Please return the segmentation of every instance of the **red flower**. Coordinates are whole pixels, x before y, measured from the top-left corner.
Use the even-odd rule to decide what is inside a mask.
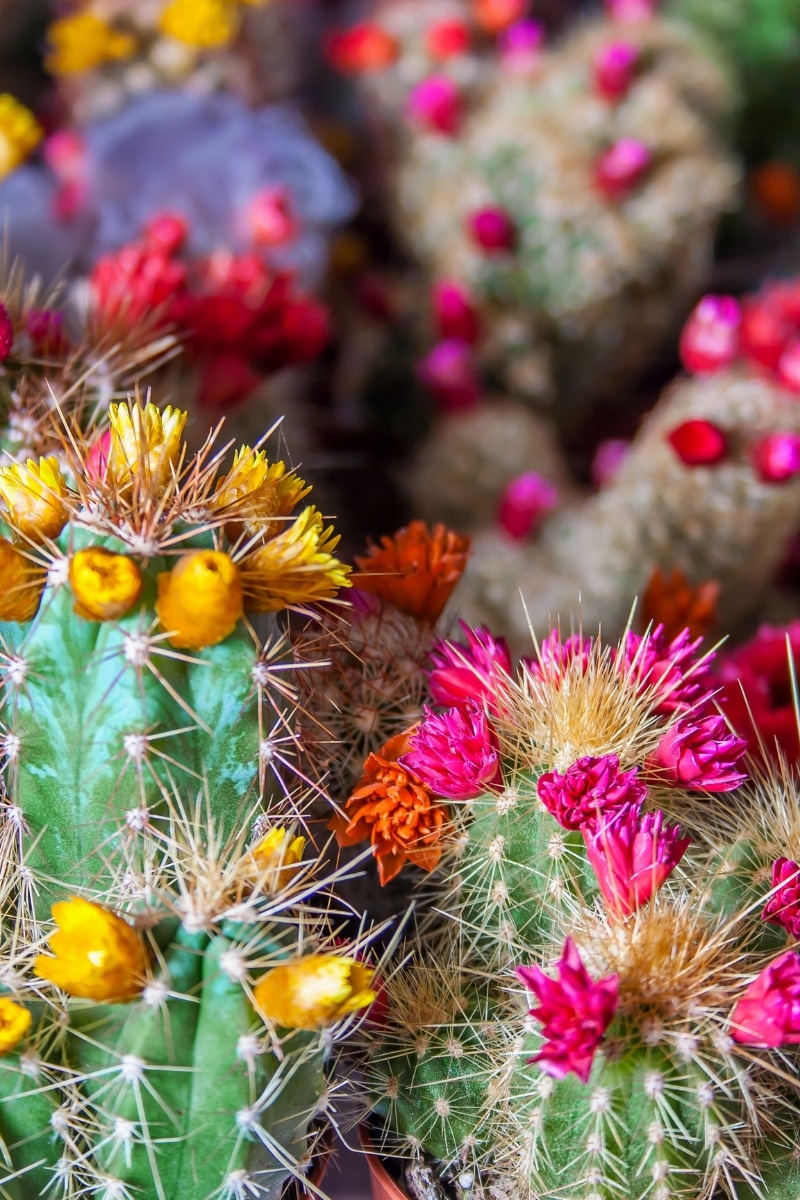
[[[766,904],[762,914],[762,920],[783,926],[795,938],[800,937],[800,864],[790,859],[779,858],[773,863],[772,878],[772,894]]]
[[[352,578],[355,586],[378,596],[384,601],[422,622],[432,624],[439,618],[465,568],[471,541],[439,524],[430,531],[423,521],[414,521],[391,537],[383,536],[380,546],[370,546],[368,556],[355,558],[361,573]]]
[[[0,302],[0,362],[3,362],[10,354],[13,347],[14,339],[14,327],[6,307]]]
[[[594,826],[599,816],[613,812],[626,805],[639,805],[646,798],[646,786],[638,780],[636,767],[624,772],[619,770],[619,760],[616,755],[610,754],[600,757],[584,757],[572,764],[564,774],[549,772],[540,777],[537,787],[539,799],[563,828],[574,830]]]
[[[710,421],[699,419],[692,419],[684,422],[669,433],[667,439],[678,457],[684,465],[691,467],[716,465],[726,457],[728,448],[726,436],[721,429]]]
[[[800,757],[800,745],[793,703],[791,674],[789,664],[791,658],[795,670],[800,669],[800,620],[783,627],[763,626],[749,642],[724,657],[718,668],[717,680],[722,686],[718,698],[720,705],[733,728],[747,740],[748,751],[757,758],[776,757],[780,750],[791,762]]]
[[[585,826],[582,831],[589,860],[596,874],[601,892],[611,912],[621,917],[630,915],[643,905],[662,885],[683,856],[692,839],[680,836],[680,827],[664,825],[664,812],[642,814],[636,805],[626,805],[611,815],[599,817],[593,829]]]
[[[531,1015],[543,1024],[544,1047],[529,1061],[538,1063],[546,1073],[560,1079],[572,1072],[586,1084],[589,1078],[595,1054],[615,1014],[618,1004],[618,982],[616,974],[594,982],[589,975],[572,940],[567,938],[561,958],[557,965],[558,977],[553,980],[536,966],[518,967],[516,973],[525,985],[537,998],[540,1006],[531,1010]]]
[[[732,791],[746,779],[745,774],[736,768],[746,749],[746,742],[731,732],[723,717],[713,713],[707,716],[701,712],[682,716],[662,737],[648,763],[655,770],[666,773],[667,781],[675,786],[715,793]]]
[[[326,49],[328,61],[338,70],[348,74],[360,74],[368,71],[381,70],[391,65],[398,59],[399,47],[395,39],[378,25],[365,22],[346,31],[334,35],[329,39]]]
[[[788,951],[768,966],[747,989],[736,1005],[731,1017],[731,1035],[734,1041],[743,1045],[774,1048],[789,1044],[800,1044],[800,956],[794,951]]]
[[[739,348],[739,330],[741,322],[741,310],[738,302],[732,296],[706,295],[698,304],[690,316],[682,332],[680,342],[680,352],[682,363],[688,371],[702,373],[715,372],[729,365],[737,357]]]

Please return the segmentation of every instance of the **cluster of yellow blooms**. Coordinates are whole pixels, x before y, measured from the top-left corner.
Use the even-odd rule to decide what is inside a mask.
[[[44,131],[32,113],[8,93],[1,93],[0,98],[0,180],[23,163],[37,147],[44,135]]]
[[[46,61],[46,68],[55,76],[70,76],[93,70],[111,62],[129,59],[142,50],[142,36],[131,23],[120,29],[103,16],[91,11],[90,6],[82,11],[59,19],[51,24],[48,31],[50,51]],[[159,15],[156,33],[169,37],[200,50],[210,50],[230,45],[239,31],[242,7],[263,5],[271,0],[168,0]]]
[[[316,508],[308,506],[292,519],[292,511],[310,489],[280,463],[269,463],[264,452],[245,447],[240,449],[229,472],[216,484],[208,498],[208,531],[224,527],[233,549],[206,548],[179,553],[173,569],[158,573],[155,612],[173,647],[199,650],[221,642],[232,633],[245,612],[266,613],[332,599],[340,588],[348,586],[348,569],[333,554],[339,540]],[[59,536],[86,495],[69,489],[56,457],[0,468],[0,498],[5,504],[5,517],[17,540],[0,539],[0,620],[24,622],[36,615],[47,575],[34,550],[58,553],[45,545]],[[96,510],[106,499],[112,511],[122,501],[134,510],[166,506],[165,494],[180,498],[179,472],[185,456],[182,435],[187,413],[136,403],[111,405],[107,449],[99,472],[92,465],[93,449],[86,459],[84,484]],[[141,601],[145,581],[142,567],[134,556],[99,545],[79,549],[69,554],[68,571],[76,615],[90,621],[113,621],[125,616]]]

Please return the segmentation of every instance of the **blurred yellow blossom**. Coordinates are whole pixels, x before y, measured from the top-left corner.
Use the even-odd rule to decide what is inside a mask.
[[[284,827],[277,827],[262,838],[250,849],[260,875],[266,875],[266,890],[276,892],[290,883],[294,874],[293,868],[301,861],[306,841],[305,837],[295,835]]]
[[[89,12],[79,12],[55,21],[48,27],[48,39],[51,49],[45,60],[45,68],[56,77],[82,73],[96,68],[110,61],[129,58],[136,52],[137,40],[131,35],[119,32],[99,17]]]
[[[0,98],[0,180],[24,162],[35,149],[44,136],[43,130],[33,113],[8,93],[1,93]]]
[[[233,40],[239,29],[239,16],[236,3],[231,0],[171,0],[161,14],[159,28],[162,33],[199,49],[210,49],[225,46]]]
[[[18,1045],[32,1024],[32,1015],[30,1011],[7,997],[0,997],[0,1055],[8,1053]]]

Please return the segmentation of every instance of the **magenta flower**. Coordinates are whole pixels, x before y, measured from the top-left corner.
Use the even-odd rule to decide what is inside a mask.
[[[772,887],[773,893],[768,900],[762,914],[762,920],[783,926],[795,938],[800,938],[800,864],[787,858],[779,858],[773,863],[772,876]]]
[[[637,779],[638,767],[621,772],[617,755],[610,754],[602,757],[584,757],[572,764],[563,775],[554,771],[540,776],[537,787],[538,797],[562,827],[572,830],[593,826],[600,814],[608,814],[625,805],[640,805],[646,797],[646,786]]]
[[[466,342],[451,337],[437,343],[416,365],[417,376],[443,411],[452,412],[467,410],[476,404],[480,396],[481,384],[475,363],[473,347]]]
[[[516,968],[517,975],[539,1001],[539,1007],[531,1010],[531,1015],[542,1023],[545,1045],[529,1062],[537,1062],[546,1073],[560,1080],[573,1071],[584,1084],[588,1081],[595,1054],[615,1014],[618,1004],[618,982],[616,974],[594,982],[588,973],[572,940],[567,938],[557,967],[558,978],[552,979],[536,966]]]
[[[480,316],[473,297],[468,288],[459,282],[445,279],[434,286],[432,295],[435,320],[440,340],[454,340],[473,346],[478,340],[480,332]]]
[[[737,300],[727,295],[705,295],[696,306],[683,329],[680,341],[680,355],[684,368],[693,373],[711,373],[727,367],[738,356],[741,309]]]
[[[592,639],[573,634],[562,642],[560,632],[557,628],[544,638],[539,646],[539,652],[536,658],[522,658],[522,666],[535,678],[546,679],[552,683],[558,683],[563,679],[570,664],[577,659],[581,661],[582,675],[586,673],[592,650]]]
[[[649,761],[648,765],[666,774],[668,783],[694,790],[713,792],[731,792],[745,780],[746,775],[737,769],[737,764],[746,750],[747,742],[733,734],[722,717],[715,714],[706,715],[702,711],[681,717],[662,737]]]
[[[412,90],[408,99],[408,114],[427,130],[449,136],[455,136],[459,130],[462,118],[462,98],[457,85],[446,76],[432,76],[416,85]]]
[[[640,56],[640,50],[636,45],[623,41],[615,41],[602,46],[596,54],[593,63],[595,89],[599,96],[612,101],[618,100],[625,96],[632,84]]]
[[[558,489],[550,482],[536,472],[527,472],[511,480],[502,494],[498,510],[498,523],[505,533],[515,540],[523,540],[533,535],[539,527],[546,513],[550,511],[557,505],[559,498]]]
[[[692,839],[680,836],[680,828],[676,825],[665,825],[664,813],[660,811],[644,814],[635,805],[626,805],[609,816],[601,815],[593,829],[586,827],[582,830],[588,857],[597,877],[601,892],[610,910],[617,916],[628,916],[642,906],[662,885],[683,856]]]
[[[470,800],[495,785],[500,780],[500,762],[496,739],[483,710],[474,702],[437,715],[426,710],[426,718],[409,739],[410,751],[401,757],[400,763],[416,775],[427,788],[437,796],[455,800]]]
[[[433,665],[429,679],[431,697],[436,704],[459,707],[472,702],[494,704],[498,687],[504,677],[511,675],[512,663],[506,641],[501,638],[496,639],[485,626],[473,628],[461,620],[461,628],[466,638],[466,646],[447,639],[437,642],[431,651],[430,658]]]
[[[704,683],[714,655],[708,655],[702,659],[697,655],[703,639],[693,639],[687,628],[669,643],[665,638],[663,626],[659,625],[643,636],[629,632],[615,655],[615,661],[640,690],[656,688],[656,709],[663,714],[694,707],[711,697]]]
[[[731,1035],[734,1041],[744,1045],[774,1048],[784,1045],[800,1043],[800,955],[790,950],[771,963],[746,990],[736,1005],[731,1017]]]

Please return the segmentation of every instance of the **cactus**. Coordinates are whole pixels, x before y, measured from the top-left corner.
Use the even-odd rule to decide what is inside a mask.
[[[531,400],[550,403],[561,426],[575,425],[591,403],[617,396],[620,382],[641,371],[692,301],[708,270],[715,226],[720,213],[735,204],[738,171],[720,136],[731,100],[726,80],[685,28],[656,18],[631,25],[605,20],[585,25],[551,50],[541,50],[530,27],[521,49],[522,26],[507,31],[499,54],[480,44],[468,4],[442,4],[423,19],[405,0],[391,0],[378,8],[371,28],[394,40],[394,62],[360,64],[370,105],[388,110],[396,127],[396,158],[387,187],[396,232],[437,283],[456,281],[469,292],[479,323],[468,332],[452,328],[437,310],[433,324],[442,342],[464,341],[491,383]],[[460,52],[437,50],[436,31],[459,10],[464,39]],[[615,74],[616,55],[625,57],[626,69]]]
[[[83,431],[61,411],[61,454],[0,468],[4,523],[0,547],[0,718],[2,722],[2,971],[0,986],[0,1187],[18,1200],[44,1195],[176,1200],[180,1197],[272,1197],[307,1169],[329,1113],[327,1063],[339,1032],[373,999],[369,968],[336,944],[314,858],[305,855],[308,785],[298,755],[289,647],[271,615],[287,608],[310,612],[347,584],[347,570],[333,555],[337,540],[312,506],[292,514],[310,489],[260,448],[241,447],[227,472],[213,437],[191,458],[181,440],[187,414],[135,400],[111,406],[107,422]]]
[[[438,871],[426,880],[427,916],[386,985],[385,1019],[370,1041],[369,1070],[382,1149],[411,1161],[432,1160],[447,1195],[606,1197],[790,1196],[798,1184],[792,1095],[798,1078],[800,956],[792,949],[800,924],[796,778],[741,787],[732,803],[723,796],[743,783],[738,763],[744,748],[715,713],[708,678],[709,659],[686,634],[668,644],[658,629],[611,647],[552,633],[515,672],[472,660],[473,684],[457,707],[429,715],[409,736],[401,764],[411,780],[450,808],[449,846]],[[431,696],[442,698],[434,669]]]
[[[642,594],[653,569],[680,570],[692,584],[713,578],[719,586],[719,626],[732,633],[757,616],[800,520],[799,431],[796,397],[794,282],[782,281],[740,304],[728,297],[704,297],[688,321],[680,341],[686,374],[669,386],[628,447],[615,473],[596,495],[582,500],[563,491],[560,509],[540,522],[535,537],[506,538],[486,526],[474,535],[474,553],[455,601],[468,621],[486,621],[521,645],[530,625],[541,633],[558,613],[566,617],[580,591],[583,627],[589,630],[601,623],[606,633],[618,633],[625,624],[632,597]],[[438,492],[449,495],[457,468],[442,468]],[[478,419],[452,415],[447,425],[465,422],[464,440]],[[472,517],[489,505],[479,486]],[[549,478],[561,482],[554,464],[544,466]],[[424,453],[436,462],[435,441]],[[458,433],[448,432],[441,436],[453,441]],[[524,613],[517,601],[521,592],[525,602]]]

